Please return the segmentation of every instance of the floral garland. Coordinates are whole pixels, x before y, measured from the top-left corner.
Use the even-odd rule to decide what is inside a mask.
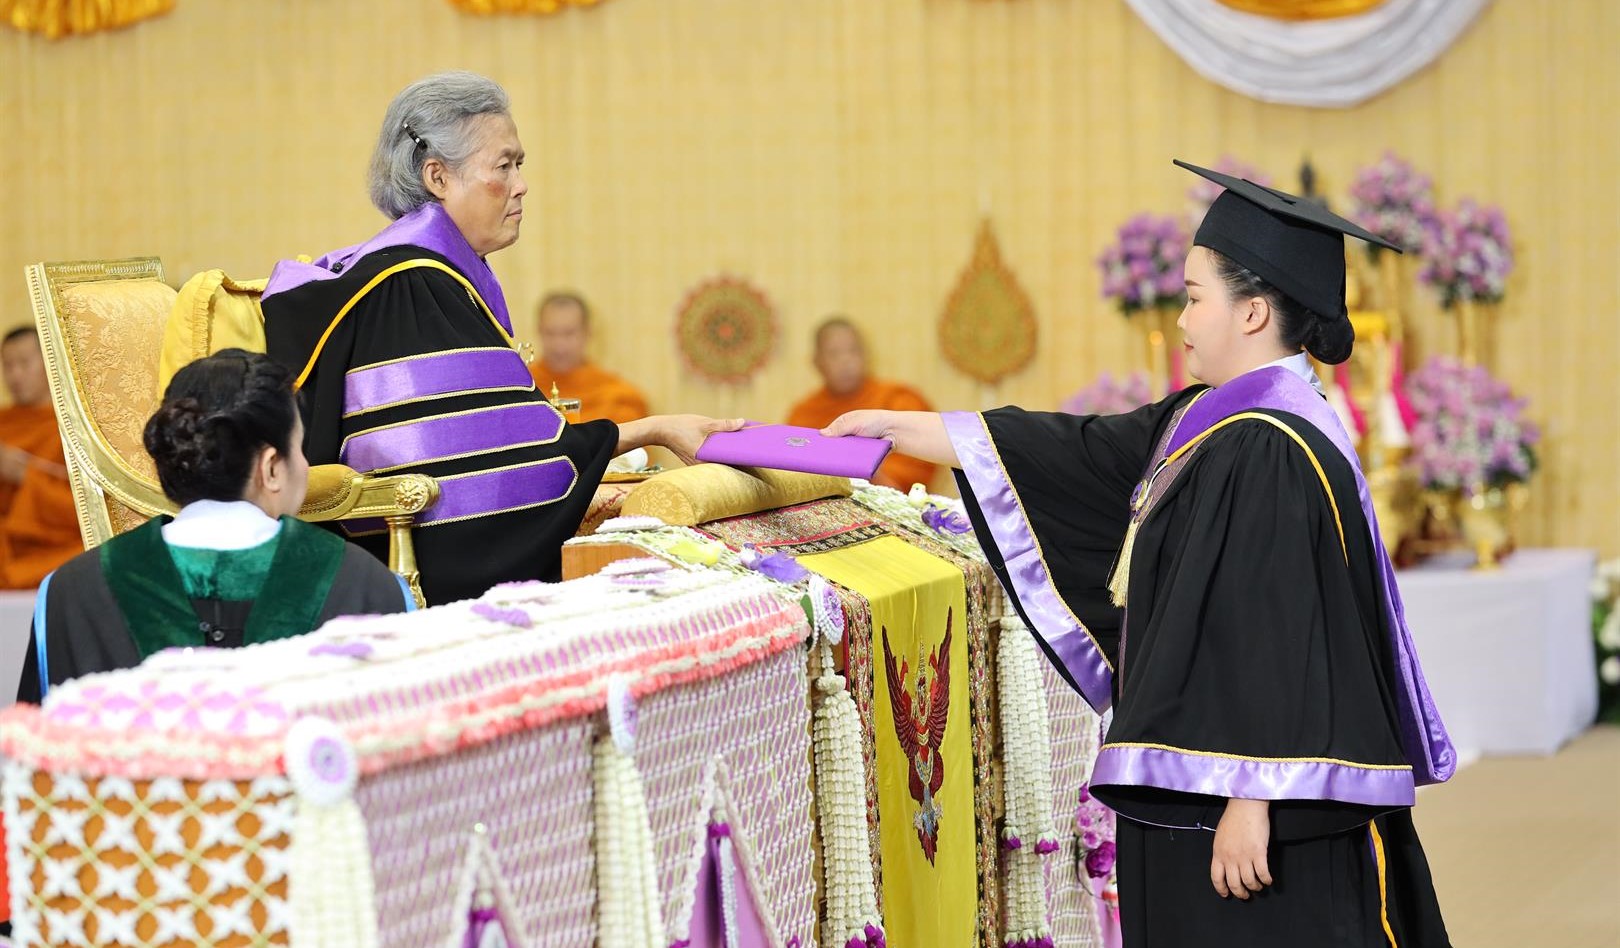
[[[598,738],[593,748],[596,833],[594,842],[598,874],[598,919],[600,944],[628,948],[663,948],[664,931],[660,915],[656,857],[653,849],[649,815],[643,784],[633,758],[622,750],[612,733]]]
[[[379,940],[371,857],[364,818],[352,795],[360,771],[355,753],[339,727],[321,717],[304,717],[287,730],[284,754],[288,776],[297,796],[296,816],[290,844],[289,935],[297,944],[320,948],[375,948]]]
[[[819,642],[820,672],[814,683],[820,700],[813,717],[813,742],[815,766],[817,822],[823,857],[825,913],[821,929],[823,948],[885,948],[885,937],[878,911],[866,814],[866,798],[859,715],[842,677],[834,673],[831,644],[825,637]]]
[[[1118,944],[1117,938],[1109,939],[1109,935],[1117,933],[1119,922],[1116,864],[1116,818],[1114,812],[1092,796],[1087,783],[1080,788],[1076,813],[1077,859],[1077,875],[1087,883],[1088,887],[1102,905],[1097,917],[1103,930],[1105,943]]]
[[[977,562],[984,562],[983,553],[972,531],[958,529],[958,524],[965,521],[960,501],[940,495],[922,494],[921,503],[913,496],[888,487],[866,484],[855,488],[850,499],[877,514],[890,523],[914,534],[935,540],[952,550]],[[930,510],[934,511],[934,524],[928,523]]]
[[[1002,836],[1009,867],[1006,948],[1052,948],[1042,857],[1061,848],[1052,819],[1051,746],[1045,689],[1032,636],[1014,613],[1003,616],[997,654],[1004,762],[1005,823]]]

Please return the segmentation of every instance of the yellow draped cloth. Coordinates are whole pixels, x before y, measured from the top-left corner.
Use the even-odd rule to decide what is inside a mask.
[[[870,604],[874,687],[873,706],[883,883],[883,913],[888,943],[895,946],[973,946],[977,898],[965,587],[961,570],[890,535],[836,551],[797,557],[803,566],[864,596]]]

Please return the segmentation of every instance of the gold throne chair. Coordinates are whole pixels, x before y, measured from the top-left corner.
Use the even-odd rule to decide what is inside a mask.
[[[143,427],[158,405],[157,376],[165,329],[178,292],[164,282],[161,261],[153,256],[127,259],[35,264],[26,268],[28,287],[62,439],[82,537],[89,549],[158,515],[174,513],[177,508],[161,491],[152,462],[142,444]],[[382,517],[390,531],[389,568],[405,578],[420,605],[424,605],[410,532],[416,515],[438,499],[438,484],[425,475],[366,476],[340,464],[311,467],[308,493],[299,516],[308,522]]]

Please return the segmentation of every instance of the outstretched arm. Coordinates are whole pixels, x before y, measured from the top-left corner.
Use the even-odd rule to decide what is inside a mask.
[[[743,419],[715,419],[699,415],[653,415],[618,425],[619,441],[614,454],[619,454],[650,445],[660,445],[669,449],[684,463],[693,465],[695,454],[709,434],[722,431],[736,431],[746,423]]]
[[[948,436],[940,414],[934,412],[914,411],[858,410],[843,414],[820,432],[827,436],[856,435],[887,439],[893,443],[895,451],[937,464],[961,467],[956,452]]]

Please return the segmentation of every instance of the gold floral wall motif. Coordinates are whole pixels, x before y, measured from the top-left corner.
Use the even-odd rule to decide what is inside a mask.
[[[0,0],[0,21],[22,32],[41,34],[49,39],[88,34],[124,27],[140,21],[167,13],[174,8],[174,0]]]
[[[1034,312],[1028,296],[1004,260],[989,219],[981,221],[970,262],[964,267],[939,319],[938,333],[942,354],[957,370],[991,386],[1027,367],[1035,356],[1038,331]]]

